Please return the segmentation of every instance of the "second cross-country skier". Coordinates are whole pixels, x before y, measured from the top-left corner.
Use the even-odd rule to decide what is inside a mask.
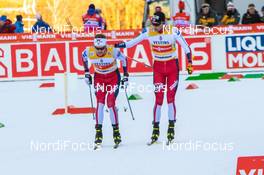
[[[123,42],[115,45],[115,47],[120,48],[129,48],[134,46],[146,38],[148,40],[151,46],[152,55],[154,60],[153,67],[153,71],[155,90],[155,102],[153,116],[153,131],[151,139],[150,145],[154,143],[158,140],[160,133],[159,127],[161,115],[161,109],[163,102],[164,95],[164,91],[168,92],[167,93],[168,113],[168,127],[167,134],[168,144],[174,140],[175,131],[174,131],[176,119],[176,114],[175,97],[178,85],[179,77],[179,65],[176,50],[177,52],[176,42],[178,42],[184,50],[187,56],[188,63],[187,66],[187,70],[190,75],[193,71],[191,51],[187,43],[178,30],[164,31],[165,19],[164,15],[160,12],[155,12],[151,20],[152,25],[141,33],[138,37],[134,39],[127,42]],[[166,86],[166,89],[162,88]]]

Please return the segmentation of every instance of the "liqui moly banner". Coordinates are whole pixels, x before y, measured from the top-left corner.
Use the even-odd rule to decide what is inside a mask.
[[[264,69],[264,35],[246,35],[244,36],[232,36],[226,37],[226,45],[227,69],[249,69],[260,68]]]

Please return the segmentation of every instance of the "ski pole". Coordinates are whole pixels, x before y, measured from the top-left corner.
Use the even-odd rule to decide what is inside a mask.
[[[127,58],[138,63],[142,64],[146,67],[152,68],[152,66],[150,65],[148,65],[133,58],[126,56]]]
[[[127,87],[125,84],[125,90],[124,88],[125,92],[125,93],[128,105],[129,105],[129,109],[131,114],[132,120],[135,120],[134,116],[130,102],[128,96],[127,91]]]
[[[92,85],[88,84],[89,87],[90,97],[92,109],[94,109],[93,100],[92,91],[91,86]],[[95,116],[93,112],[93,120],[95,120]]]

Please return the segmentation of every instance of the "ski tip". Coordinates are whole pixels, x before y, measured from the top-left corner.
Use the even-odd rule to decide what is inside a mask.
[[[100,150],[101,149],[101,145],[100,144],[96,144],[94,147],[94,150]]]
[[[174,142],[173,140],[168,140],[166,143],[167,147],[168,146]]]
[[[152,142],[148,142],[147,145],[150,146],[158,142],[156,141],[150,141]]]
[[[117,149],[120,145],[121,144],[115,144],[113,147],[113,149]]]

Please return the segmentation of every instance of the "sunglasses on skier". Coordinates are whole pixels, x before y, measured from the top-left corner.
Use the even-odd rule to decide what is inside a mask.
[[[102,48],[95,47],[96,50],[100,50],[101,51],[105,49],[107,47],[100,47]]]
[[[155,26],[160,26],[161,24],[162,23],[158,23],[152,22],[152,25]]]

